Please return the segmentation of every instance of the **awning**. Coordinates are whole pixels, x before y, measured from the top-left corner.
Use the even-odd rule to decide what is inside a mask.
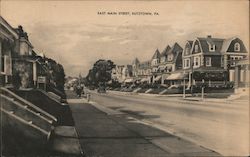
[[[155,81],[159,81],[160,80],[162,76],[158,76],[153,80]]]
[[[125,79],[124,83],[125,81],[125,83],[129,83],[133,82],[133,79],[131,78],[127,78],[129,79]]]
[[[139,78],[134,78],[133,81],[134,82],[142,80]]]
[[[162,70],[171,69],[172,67],[172,65],[160,65],[158,68],[158,70]]]
[[[141,82],[149,82],[150,78],[151,77],[146,77],[148,78],[143,78],[142,77]]]
[[[158,68],[158,70],[165,70],[167,65],[160,65]]]
[[[168,77],[167,76],[166,80],[181,80],[187,77],[188,75],[189,74],[179,73],[176,73],[172,74]]]

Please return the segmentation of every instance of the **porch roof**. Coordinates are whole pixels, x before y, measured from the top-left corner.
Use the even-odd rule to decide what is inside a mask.
[[[154,80],[155,81],[159,81],[160,80],[162,76],[161,75],[157,76]]]
[[[166,80],[181,80],[185,78],[185,80],[188,75],[186,72],[185,74],[181,72],[178,73],[174,73],[167,77]]]

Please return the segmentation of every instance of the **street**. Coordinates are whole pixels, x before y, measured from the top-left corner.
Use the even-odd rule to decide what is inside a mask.
[[[231,102],[227,103],[219,102],[220,103],[212,102],[200,102],[179,100],[182,98],[158,97],[152,96],[136,95],[127,93],[111,92],[98,94],[94,92],[91,92],[91,100],[105,107],[128,114],[132,117],[158,128],[182,138],[193,142],[197,144],[226,156],[241,156],[249,154],[249,106],[247,102]]]
[[[198,156],[221,156],[220,154],[211,150],[189,141],[150,125],[146,124],[142,121],[136,118],[131,117],[129,113],[123,113],[106,107],[91,101],[88,103],[87,99],[78,97],[71,91],[67,91],[67,99],[70,106],[75,123],[76,130],[82,150],[86,156],[115,157],[119,156],[120,157],[167,157]]]

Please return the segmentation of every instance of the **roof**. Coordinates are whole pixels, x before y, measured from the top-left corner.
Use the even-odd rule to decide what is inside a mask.
[[[189,43],[192,47],[193,41],[188,40],[187,43]]]
[[[177,43],[175,43],[173,47],[172,45],[172,47],[167,53],[167,54],[174,53],[181,51],[183,51],[183,48]]]
[[[143,69],[151,68],[151,62],[149,61],[143,61],[145,62],[141,62],[139,65],[140,68]]]
[[[165,49],[162,51],[160,55],[161,57],[166,55],[167,53],[171,48],[168,44]]]
[[[181,80],[185,78],[186,80],[186,78],[188,75],[188,74],[181,72],[177,72],[179,73],[173,73],[165,79],[168,80]]]
[[[160,53],[158,49],[157,48],[153,56],[152,55],[152,59],[156,59],[160,58]]]
[[[17,39],[18,39],[18,35],[14,28],[1,16],[0,17],[0,21],[1,25],[3,25],[5,29],[6,29]]]
[[[197,40],[199,40],[201,47],[201,48],[203,51],[203,53],[207,53],[209,52],[210,54],[209,48],[209,44],[211,45],[215,45],[216,48],[214,52],[216,53],[220,53],[221,51],[224,39],[216,38],[209,37],[205,38],[198,37]]]
[[[139,64],[141,62],[137,59],[139,58],[135,58],[132,63],[132,65],[137,64]]]
[[[228,49],[231,43],[235,38],[236,40],[236,37],[231,37],[233,38],[226,39],[223,41],[223,45],[221,51],[222,52],[226,52]]]

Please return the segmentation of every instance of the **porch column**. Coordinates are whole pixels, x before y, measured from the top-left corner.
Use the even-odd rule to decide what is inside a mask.
[[[227,70],[228,66],[227,68],[228,61],[226,53],[223,57],[224,57],[224,69]]]
[[[2,40],[0,37],[0,74],[2,71],[2,66],[3,62],[2,64],[2,58],[3,56],[2,53],[3,55],[2,50]],[[4,84],[5,77],[2,75],[0,77],[0,86],[3,86]]]
[[[192,87],[191,86],[192,77],[191,79],[192,72],[189,72],[189,78],[188,83],[188,87]]]
[[[34,86],[36,86],[37,80],[37,66],[36,62],[33,62],[33,80]]]
[[[0,68],[2,68],[2,64],[4,64],[4,63],[2,63],[2,57],[4,56],[2,55],[3,53],[2,53],[2,42],[0,38]],[[0,69],[0,70],[2,70]],[[1,72],[1,71],[0,72]]]
[[[164,83],[165,76],[164,78],[165,75],[163,74],[161,78],[161,84],[165,84]]]
[[[240,77],[239,79],[240,71],[239,66],[235,66],[235,88],[236,90],[239,86],[239,85]]]

